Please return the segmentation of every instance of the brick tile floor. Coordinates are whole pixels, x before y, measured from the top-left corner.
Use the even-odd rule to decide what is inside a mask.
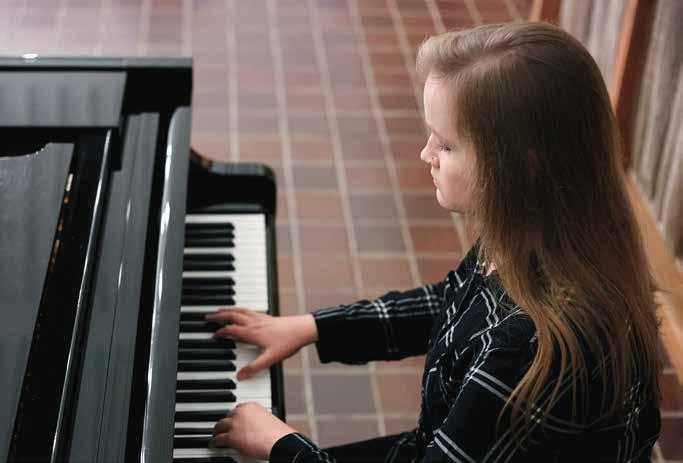
[[[527,17],[532,0],[168,0],[111,0],[96,2],[65,0],[36,3],[24,0],[0,3],[0,53],[13,55],[30,52],[58,55],[194,56],[193,147],[208,157],[229,161],[259,161],[271,165],[277,173],[279,208],[277,218],[281,305],[284,314],[305,313],[309,310],[437,280],[456,265],[468,246],[460,217],[447,215],[434,201],[430,180],[419,160],[424,130],[420,114],[421,92],[413,71],[416,46],[428,35],[449,29]],[[313,346],[285,361],[285,381],[290,423],[324,446],[411,429],[415,425],[419,404],[416,396],[424,358],[349,367],[319,363]],[[683,459],[683,389],[669,366],[663,373],[663,433],[654,455],[658,461]]]

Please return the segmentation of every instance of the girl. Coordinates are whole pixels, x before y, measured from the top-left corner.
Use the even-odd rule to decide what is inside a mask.
[[[375,300],[319,310],[310,315],[274,318],[242,309],[225,309],[206,318],[231,323],[215,333],[262,346],[263,354],[239,373],[241,379],[290,356],[307,343],[315,343],[321,362],[361,363],[427,354],[422,384],[420,418],[414,431],[322,451],[311,441],[255,404],[242,404],[216,424],[214,443],[272,461],[490,461],[647,461],[660,430],[658,328],[652,291],[656,290],[627,197],[620,159],[620,145],[606,88],[594,60],[578,41],[557,27],[544,23],[521,22],[487,25],[432,37],[420,46],[416,66],[424,81],[424,108],[429,137],[419,157],[429,165],[440,206],[467,216],[479,238],[460,264],[443,282],[404,292],[391,292]]]

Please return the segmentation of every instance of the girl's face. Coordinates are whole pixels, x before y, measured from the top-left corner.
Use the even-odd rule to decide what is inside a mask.
[[[420,153],[420,159],[429,164],[436,189],[436,199],[442,207],[450,211],[464,213],[472,210],[472,183],[475,166],[475,156],[454,133],[453,114],[449,89],[440,81],[430,74],[427,79],[424,88],[423,98],[428,137],[427,143]]]

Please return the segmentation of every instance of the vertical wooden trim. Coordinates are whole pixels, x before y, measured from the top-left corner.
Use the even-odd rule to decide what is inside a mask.
[[[655,299],[659,305],[658,315],[661,320],[661,339],[678,377],[679,382],[683,385],[683,276],[678,270],[675,259],[657,228],[656,221],[652,216],[646,203],[633,179],[632,171],[626,175],[627,187],[631,204],[638,222],[641,235],[656,281],[666,292],[657,292]]]
[[[534,0],[532,6],[530,13],[529,20],[534,21],[546,21],[555,24],[559,24],[560,0]]]
[[[614,70],[610,90],[610,96],[612,104],[624,144],[623,163],[625,171],[631,164],[631,137],[637,96],[645,62],[655,4],[656,0],[629,0],[623,19]]]

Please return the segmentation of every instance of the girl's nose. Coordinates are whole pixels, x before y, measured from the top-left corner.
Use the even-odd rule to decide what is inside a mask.
[[[420,153],[420,158],[423,162],[428,163],[430,163],[430,159],[431,157],[428,152],[427,147],[428,146],[423,147],[423,148]]]

